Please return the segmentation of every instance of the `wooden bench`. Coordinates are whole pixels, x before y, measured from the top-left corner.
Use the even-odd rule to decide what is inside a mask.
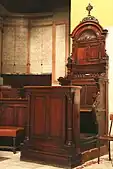
[[[16,150],[24,140],[26,136],[26,132],[27,116],[27,107],[28,103],[27,99],[9,98],[0,98],[0,149],[10,149],[14,152],[12,153],[16,153]]]
[[[17,146],[21,144],[16,145],[18,144],[16,144],[16,139],[19,139],[21,143],[21,141],[24,135],[24,128],[23,127],[9,126],[0,126],[0,137],[11,137],[12,139],[12,145],[8,146],[0,146],[0,148],[5,148],[12,149],[13,153],[15,154],[16,153],[16,149],[19,147]]]

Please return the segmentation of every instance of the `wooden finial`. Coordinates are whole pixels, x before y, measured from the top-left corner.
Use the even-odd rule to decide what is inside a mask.
[[[89,3],[87,7],[86,8],[87,12],[88,10],[88,16],[90,16],[90,13],[93,8],[93,6]]]

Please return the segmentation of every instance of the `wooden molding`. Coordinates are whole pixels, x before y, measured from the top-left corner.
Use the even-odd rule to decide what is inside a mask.
[[[53,44],[54,42],[53,49],[52,47],[53,53],[52,52],[53,59],[51,59],[55,61],[52,61],[52,68],[53,66],[52,71],[52,84],[59,84],[56,78],[56,74],[55,76],[56,72],[56,68],[55,70],[56,66],[55,67],[56,63],[56,26],[59,25],[63,25],[64,23],[65,27],[65,64],[66,64],[69,53],[69,35],[68,37],[69,31],[69,22],[68,21],[64,21],[60,20],[62,21],[55,21],[54,24],[55,29],[54,27]],[[65,69],[65,74],[66,72],[66,67]]]

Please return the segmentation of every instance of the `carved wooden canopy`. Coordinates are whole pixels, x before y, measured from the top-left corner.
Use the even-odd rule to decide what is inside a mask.
[[[67,74],[63,79],[61,76],[59,80],[60,84],[69,84],[69,80],[72,85],[73,78],[74,79],[80,78],[84,79],[84,78],[88,79],[90,77],[92,79],[98,78],[102,73],[106,74],[107,70],[108,60],[108,56],[106,53],[105,47],[106,37],[108,31],[101,26],[96,18],[90,14],[93,7],[89,4],[86,8],[87,11],[88,9],[88,15],[84,18],[82,20],[74,29],[71,34],[72,42],[72,53],[70,57],[68,57],[67,70]],[[89,75],[89,77],[88,76],[86,75]]]
[[[72,41],[73,41],[72,46],[72,59],[77,65],[86,64],[95,64],[103,62],[106,58],[105,44],[105,40],[107,32],[107,30],[104,30],[96,18],[90,15],[89,9],[92,9],[92,6],[89,4],[87,8],[88,12],[88,16],[84,18],[83,19],[78,26],[76,26],[71,35]]]

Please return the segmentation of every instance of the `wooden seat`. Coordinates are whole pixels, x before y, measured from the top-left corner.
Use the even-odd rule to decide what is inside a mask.
[[[108,135],[99,136],[98,139],[98,165],[100,161],[100,144],[101,146],[100,142],[103,140],[104,141],[108,141],[108,146],[109,158],[109,162],[111,160],[111,156],[110,145],[110,141],[113,141],[113,136],[111,134],[112,127],[113,121],[113,114],[110,114],[110,118],[111,124],[110,122],[110,127]]]
[[[28,104],[27,99],[13,98],[0,98],[0,149],[9,149],[13,150],[13,153],[16,153],[16,149],[19,148],[21,143],[23,143],[26,136],[26,132],[27,116],[27,106]]]
[[[0,126],[0,137],[12,137],[13,141],[12,145],[8,146],[0,146],[0,148],[8,148],[12,149],[12,150],[15,155],[17,147],[16,142],[16,138],[22,137],[24,133],[24,128],[23,127],[9,126]]]

